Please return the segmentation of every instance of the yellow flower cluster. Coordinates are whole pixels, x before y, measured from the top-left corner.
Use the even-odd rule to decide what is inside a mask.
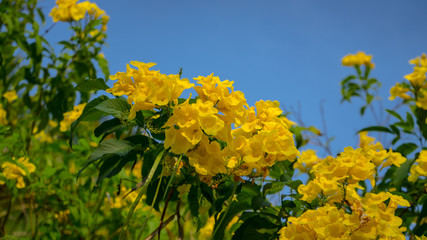
[[[372,58],[372,55],[367,55],[363,52],[359,52],[355,54],[350,54],[345,56],[342,60],[342,65],[345,66],[359,66],[364,65],[367,67],[373,68],[375,67],[374,63],[371,62]]]
[[[128,103],[132,105],[129,119],[134,119],[137,111],[144,110],[152,110],[155,108],[169,105],[171,102],[175,102],[185,89],[191,88],[194,84],[190,84],[189,80],[185,78],[183,79],[177,74],[166,75],[154,70],[149,69],[156,64],[154,63],[147,63],[132,61],[129,63],[138,68],[139,69],[134,69],[127,65],[127,72],[118,72],[114,75],[110,76],[110,80],[118,80],[112,88],[105,90],[108,92],[116,96],[128,95]]]
[[[58,5],[51,10],[50,15],[53,19],[54,22],[61,21],[65,22],[70,21],[78,21],[84,18],[87,12],[91,17],[97,19],[100,17],[102,22],[102,31],[106,31],[106,25],[109,21],[109,17],[105,13],[105,11],[100,9],[96,4],[88,1],[77,3],[78,0],[57,0],[56,3]]]
[[[18,97],[15,90],[13,90],[11,91],[5,92],[2,96],[7,99],[8,103],[11,103],[18,98]]]
[[[267,174],[268,167],[273,165],[277,161],[294,160],[299,153],[294,144],[293,135],[288,129],[293,123],[283,117],[279,117],[282,113],[278,101],[258,101],[254,107],[247,108],[247,104],[243,93],[233,89],[232,82],[227,80],[223,81],[212,75],[208,76],[195,78],[202,86],[196,86],[195,89],[198,93],[200,98],[192,105],[188,101],[174,109],[173,115],[164,126],[169,127],[166,132],[165,148],[171,147],[172,151],[177,154],[185,153],[189,158],[189,162],[199,174],[209,178],[219,173],[226,173],[230,171],[239,176],[249,175],[255,170],[257,174]],[[221,146],[220,141],[213,141],[210,136],[223,142],[227,146]],[[238,128],[232,130],[232,125]]]
[[[298,169],[299,171],[309,173],[313,166],[321,161],[314,150],[309,149],[302,152],[301,153],[294,165],[294,168]]]
[[[291,217],[289,218],[286,226],[279,231],[280,236],[279,240],[298,239],[402,239],[406,239],[403,233],[406,228],[401,228],[402,220],[398,217],[394,215],[398,205],[409,207],[410,203],[401,197],[387,193],[382,192],[378,194],[369,193],[360,201],[355,201],[350,207],[352,213],[346,213],[344,209],[338,208],[334,205],[327,205],[314,210],[306,210],[299,218]],[[388,201],[388,205],[384,202]]]
[[[58,221],[60,223],[64,223],[68,222],[68,217],[70,213],[70,211],[68,208],[67,210],[61,211],[60,210],[57,214],[56,212],[54,216]]]
[[[384,150],[380,143],[374,143],[375,139],[368,136],[366,132],[360,132],[360,148],[356,149],[348,147],[335,158],[329,156],[313,164],[310,172],[314,174],[314,179],[306,184],[298,186],[298,192],[303,195],[302,200],[310,202],[320,196],[324,196],[329,203],[340,202],[343,200],[343,192],[345,189],[347,200],[351,202],[361,199],[356,191],[356,188],[362,188],[357,184],[361,181],[370,180],[372,186],[375,186],[375,177],[378,167],[384,168],[393,165],[398,167],[407,160],[400,153],[394,152],[390,149],[389,151]]]
[[[64,118],[60,123],[60,130],[61,132],[65,132],[68,130],[72,123],[78,119],[82,113],[86,105],[86,103],[83,103],[73,107],[73,110],[70,111],[63,114]]]
[[[267,174],[267,168],[271,166],[277,161],[289,160],[292,161],[299,155],[299,151],[295,147],[293,136],[289,129],[294,123],[288,120],[286,117],[280,116],[283,112],[279,107],[279,102],[275,101],[264,101],[262,100],[255,103],[255,107],[249,107],[246,121],[241,127],[233,130],[232,134],[234,138],[234,147],[239,157],[243,159],[243,163],[238,171],[239,175],[248,175],[254,169],[258,172]]]
[[[421,176],[427,177],[427,150],[422,150],[419,155],[418,158],[411,167],[410,170],[410,174],[408,178],[408,181],[413,182],[417,181],[417,179]]]
[[[217,76],[211,75],[194,78],[199,85],[195,86],[186,79],[180,79],[180,75],[166,75],[150,69],[155,63],[144,63],[134,61],[130,63],[139,69],[134,69],[127,66],[127,73],[119,72],[109,78],[118,81],[107,91],[117,96],[128,96],[127,102],[132,105],[129,119],[133,119],[137,111],[144,110],[152,110],[156,108],[169,107],[173,110],[172,115],[164,125],[166,137],[164,143],[165,149],[170,148],[174,154],[186,154],[190,163],[206,182],[218,173],[227,173],[242,176],[254,173],[258,175],[267,174],[268,167],[273,165],[277,161],[294,160],[299,153],[294,144],[293,135],[289,130],[293,123],[284,117],[277,101],[258,101],[254,107],[249,107],[242,92],[234,90],[233,81],[226,80],[222,82]],[[194,87],[199,97],[195,101],[188,99],[179,105],[177,100],[184,90]]]
[[[2,166],[3,170],[2,175],[6,177],[6,179],[12,180],[15,179],[17,180],[16,187],[20,189],[25,187],[25,183],[23,177],[35,171],[36,168],[34,164],[30,163],[28,157],[21,157],[17,160],[16,161],[14,156],[12,160],[19,163],[19,165],[15,163],[11,162],[6,162],[2,164]],[[6,183],[0,180],[0,185],[4,184]]]
[[[413,72],[404,76],[410,83],[410,85],[405,83],[403,84],[398,83],[390,89],[390,95],[389,99],[394,100],[397,96],[405,100],[414,100],[416,104],[419,108],[427,109],[427,84],[426,80],[427,66],[427,59],[426,54],[422,54],[422,55],[413,59],[409,61],[409,63],[415,65]],[[410,95],[407,93],[413,93]]]

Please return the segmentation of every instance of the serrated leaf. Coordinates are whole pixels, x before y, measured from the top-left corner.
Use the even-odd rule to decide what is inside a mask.
[[[263,194],[264,196],[272,194],[274,194],[281,191],[286,185],[286,183],[282,182],[270,182],[272,183],[268,183],[263,186]]]
[[[136,153],[131,152],[121,158],[119,155],[113,154],[108,155],[109,157],[103,161],[101,166],[99,170],[99,175],[96,183],[97,185],[101,184],[104,179],[106,178],[110,178],[118,174],[123,168],[127,163],[137,160]]]
[[[123,117],[128,115],[130,110],[130,106],[125,99],[119,98],[115,98],[117,99],[109,99],[104,101],[96,106],[95,108],[99,110],[109,114],[117,118],[123,118]]]
[[[105,141],[101,142],[95,150],[89,157],[82,169],[79,171],[78,176],[80,175],[83,170],[101,158],[106,155],[113,154],[119,157],[121,157],[127,154],[134,148],[134,144],[132,144],[128,141],[113,139],[108,139]]]
[[[76,92],[77,91],[81,91],[85,92],[101,90],[105,90],[109,88],[108,86],[102,78],[99,78],[95,79],[85,80],[83,81],[75,87]]]
[[[111,130],[112,129],[116,128],[116,127],[121,125],[121,123],[120,119],[116,118],[115,118],[103,122],[100,126],[97,127],[94,131],[95,136],[98,137],[107,132]]]
[[[88,161],[94,161],[100,158],[104,155],[113,153],[117,155],[122,156],[126,155],[129,151],[133,149],[135,145],[133,144],[129,141],[113,139],[108,139],[99,144],[99,145],[90,156],[89,155]]]

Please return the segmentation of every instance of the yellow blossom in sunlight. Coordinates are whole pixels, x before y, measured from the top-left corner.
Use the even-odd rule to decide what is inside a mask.
[[[422,150],[419,155],[417,159],[411,167],[410,170],[410,174],[408,178],[408,181],[411,182],[415,182],[421,176],[427,176],[427,150]]]
[[[2,96],[7,99],[8,102],[10,103],[17,99],[18,97],[15,90],[13,90],[11,91],[5,92]]]
[[[299,154],[294,142],[293,135],[289,130],[289,122],[285,121],[286,117],[278,117],[283,113],[279,106],[279,102],[275,101],[264,101],[262,100],[255,103],[255,107],[249,107],[245,122],[239,128],[232,130],[233,141],[231,142],[232,149],[239,157],[243,159],[243,163],[240,168],[235,174],[241,176],[249,174],[254,170],[259,174],[266,173],[267,168],[271,166],[277,161],[283,161],[285,160],[294,161]]]
[[[16,179],[17,180],[16,187],[20,189],[25,187],[24,176],[27,176],[27,172],[29,174],[35,171],[36,169],[35,165],[29,162],[29,161],[28,157],[21,157],[16,160],[15,159],[15,157],[13,157],[11,162],[4,162],[1,167],[3,168],[3,170],[1,174],[6,177],[6,179],[12,180]],[[14,163],[13,162],[13,161],[17,161],[18,162],[24,166],[24,168]],[[4,184],[6,182],[4,182],[0,180],[0,185]]]
[[[347,66],[359,66],[364,65],[371,68],[374,68],[375,64],[371,62],[372,56],[373,55],[367,55],[363,52],[359,52],[355,54],[350,54],[345,56],[342,60],[342,65]]]
[[[82,3],[77,3],[78,0],[57,0],[56,2],[57,6],[52,9],[49,15],[52,17],[54,22],[61,21],[65,22],[70,21],[78,21],[84,18],[87,13],[91,17],[97,19],[101,17],[102,25],[102,31],[106,31],[106,25],[109,19],[107,15],[105,15],[105,11],[100,9],[96,4],[88,1],[80,2]]]
[[[60,122],[60,131],[64,132],[68,130],[72,123],[78,119],[82,113],[84,108],[86,105],[86,103],[83,103],[76,106],[74,106],[73,110],[70,111],[63,114],[64,115],[64,119]]]
[[[244,120],[246,114],[246,110],[248,106],[243,92],[239,91],[234,91],[233,85],[234,81],[224,80],[226,81],[221,81],[218,76],[213,76],[213,73],[207,77],[201,76],[194,78],[201,86],[195,86],[194,88],[202,100],[212,102],[220,112],[224,114],[223,120],[227,123],[231,124],[232,122],[238,126],[242,124]]]
[[[214,107],[212,102],[204,102],[199,99],[196,103],[190,104],[188,100],[182,104],[178,105],[174,110],[174,112],[165,125],[165,127],[169,127],[165,132],[166,136],[165,143],[165,148],[171,147],[172,152],[178,154],[185,153],[197,145],[201,140],[204,133],[211,135],[217,135],[220,130],[224,127],[224,121],[221,120],[218,115],[218,110]]]
[[[309,172],[311,169],[313,165],[314,165],[321,161],[320,160],[317,156],[315,151],[310,149],[302,152],[301,153],[299,157],[298,156],[297,161],[294,165],[294,168],[296,168],[300,170],[302,172]]]
[[[393,100],[397,97],[399,97],[405,100],[412,98],[406,93],[411,90],[405,87],[402,87],[399,83],[395,83],[397,84],[391,88],[390,91],[390,95],[389,100]]]
[[[52,9],[49,15],[52,17],[54,22],[61,21],[77,21],[84,18],[86,11],[86,9],[81,4],[77,4],[77,0],[57,0],[56,2],[57,6]]]
[[[413,69],[413,72],[404,76],[414,87],[426,87],[427,83],[426,83],[427,63],[426,53],[425,55],[424,52],[421,56],[416,58],[409,61],[409,63],[415,65]]]
[[[114,75],[109,76],[111,80],[119,80],[113,84],[112,88],[105,90],[108,92],[116,96],[128,95],[127,102],[132,105],[129,116],[129,119],[134,119],[137,111],[144,110],[152,110],[157,107],[166,106],[173,102],[177,105],[177,100],[184,90],[192,87],[193,85],[185,78],[181,79],[178,74],[169,74],[171,75],[162,74],[158,71],[149,69],[156,64],[154,63],[147,63],[132,61],[129,63],[139,69],[134,69],[127,65],[127,72],[118,72]]]
[[[383,164],[381,168],[382,169],[389,166],[394,165],[398,167],[400,167],[407,159],[400,154],[402,153],[397,152],[393,152],[391,148],[388,153],[387,159]]]
[[[400,196],[382,192],[378,194],[367,193],[365,197],[360,199],[355,199],[353,203],[345,202],[352,209],[352,213],[347,213],[341,208],[338,209],[335,204],[328,204],[313,210],[308,210],[298,217],[289,217],[286,226],[279,231],[280,236],[279,240],[292,239],[387,239],[405,239],[403,232],[406,228],[401,228],[402,219],[394,215],[398,205],[408,207],[410,203]],[[388,206],[384,203],[389,200]]]

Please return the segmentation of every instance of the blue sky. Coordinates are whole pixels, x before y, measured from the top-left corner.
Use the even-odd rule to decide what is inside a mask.
[[[341,66],[341,59],[345,54],[363,51],[372,55],[376,66],[371,75],[379,79],[383,85],[378,92],[386,109],[397,104],[388,100],[389,88],[413,70],[407,61],[427,51],[427,22],[425,16],[427,1],[418,0],[410,1],[290,1],[286,0],[280,1],[176,1],[104,0],[95,2],[110,15],[107,43],[104,53],[109,62],[111,74],[125,70],[126,64],[132,60],[157,63],[156,69],[168,74],[175,73],[182,67],[184,77],[191,79],[200,75],[208,75],[212,72],[223,80],[227,79],[235,81],[235,89],[243,91],[250,106],[259,100],[278,100],[284,110],[300,109],[300,116],[305,124],[322,128],[320,102],[324,103],[325,118],[329,136],[335,136],[332,146],[334,154],[340,151],[346,146],[356,146],[358,141],[355,131],[375,123],[369,112],[362,119],[358,112],[362,102],[340,103],[340,80],[353,73],[353,69]],[[48,34],[50,39],[62,39],[67,23],[60,23]],[[53,6],[53,1],[40,1],[47,14]],[[289,118],[295,120],[296,115]]]

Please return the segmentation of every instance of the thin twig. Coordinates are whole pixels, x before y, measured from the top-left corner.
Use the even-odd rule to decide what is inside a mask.
[[[160,240],[161,228],[162,230],[161,226],[162,226],[165,215],[167,208],[169,202],[172,196],[173,190],[174,192],[174,187],[172,186],[171,190],[170,190],[167,198],[165,203],[164,210],[163,210],[158,230],[158,239]]]
[[[165,227],[173,220],[176,215],[177,214],[174,214],[172,215],[165,221],[155,230],[148,236],[147,235],[147,239],[146,237],[145,240],[149,240],[154,239],[155,236],[160,233],[160,230]],[[160,235],[159,236],[160,238]]]

